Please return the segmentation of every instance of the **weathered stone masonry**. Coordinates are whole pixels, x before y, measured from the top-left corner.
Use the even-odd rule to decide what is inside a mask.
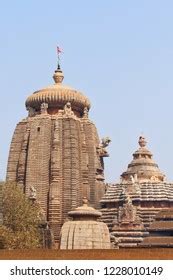
[[[7,173],[7,180],[17,182],[29,197],[31,188],[35,188],[38,201],[44,211],[47,220],[54,233],[55,241],[59,241],[59,234],[68,212],[82,204],[82,200],[84,196],[88,199],[90,204],[94,207],[98,208],[99,202],[105,191],[104,176],[103,157],[108,155],[105,148],[107,144],[100,143],[95,125],[88,119],[88,112],[90,108],[90,103],[88,99],[79,92],[62,84],[63,76],[61,69],[56,69],[54,76],[55,84],[36,92],[27,98],[26,103],[27,110],[29,111],[28,117],[20,122],[16,127],[11,144],[8,162]]]

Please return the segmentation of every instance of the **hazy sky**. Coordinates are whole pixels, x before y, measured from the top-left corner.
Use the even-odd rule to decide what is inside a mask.
[[[38,0],[22,1],[17,0],[13,1],[1,1],[0,16],[0,34],[1,38],[0,67],[1,104],[0,115],[0,179],[5,177],[7,159],[10,142],[16,123],[27,115],[24,104],[27,96],[36,90],[53,83],[52,76],[56,66],[56,46],[58,45],[64,49],[61,65],[65,75],[64,83],[80,90],[89,97],[92,104],[90,112],[90,117],[96,124],[100,137],[108,136],[113,140],[109,148],[110,157],[105,159],[105,173],[107,181],[115,182],[126,168],[132,157],[132,153],[138,148],[138,138],[142,131],[149,143],[148,147],[154,153],[154,158],[162,171],[166,173],[169,180],[173,181],[173,77],[173,1],[145,0],[110,0],[106,1],[96,0],[79,1]]]

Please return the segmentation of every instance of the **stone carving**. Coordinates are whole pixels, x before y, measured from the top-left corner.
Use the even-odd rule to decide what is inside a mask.
[[[87,107],[84,107],[83,116],[83,118],[88,118],[88,113],[89,111]]]
[[[88,99],[79,92],[68,87],[58,84],[36,92],[27,99],[26,105],[36,108],[36,115],[18,123],[12,140],[9,157],[7,172],[7,180],[17,182],[21,181],[24,192],[29,196],[31,192],[30,187],[33,186],[37,188],[37,193],[33,190],[31,198],[35,199],[37,195],[37,202],[46,214],[46,218],[54,235],[55,240],[55,244],[59,244],[60,230],[67,216],[68,212],[81,204],[83,195],[87,196],[90,204],[96,208],[99,206],[99,202],[105,191],[105,185],[103,179],[103,160],[97,152],[98,140],[97,130],[93,122],[86,118],[81,117],[85,107],[90,108],[90,103]],[[30,130],[26,143],[25,137],[27,126]],[[47,110],[47,102],[49,115],[45,114]],[[101,173],[101,178],[98,177],[98,172]],[[88,111],[85,108],[85,117]],[[22,164],[22,169],[19,165]]]
[[[30,107],[26,107],[26,108],[28,112],[28,117],[32,117],[35,116],[36,113],[34,108]]]
[[[29,197],[31,200],[36,200],[37,196],[36,190],[32,185],[30,188],[30,192]]]
[[[133,175],[130,175],[130,179],[132,183],[133,185],[135,181]]]
[[[104,137],[106,138],[102,138],[101,143],[102,148],[104,148],[108,146],[111,141],[112,140],[108,137]]]
[[[40,110],[41,114],[47,114],[48,104],[49,103],[42,103],[40,107]]]
[[[166,182],[167,181],[166,176],[167,175],[163,175],[163,182]]]
[[[146,137],[141,136],[140,135],[139,140],[138,142],[140,147],[142,148],[146,146],[147,142],[145,138]]]
[[[131,198],[128,192],[129,185],[123,186],[122,186],[120,199],[123,200],[123,206],[119,207],[117,208],[119,209],[114,210],[115,215],[113,220],[112,222],[111,235],[115,237],[115,240],[112,239],[112,242],[115,243],[116,247],[118,246],[119,248],[126,247],[136,247],[143,240],[143,236],[145,236],[145,230],[143,224],[138,215],[137,211],[137,207],[134,206]]]
[[[2,186],[0,183],[0,225],[4,224],[3,223],[3,213],[2,215],[3,211],[3,199],[2,190]]]
[[[154,182],[158,181],[158,180],[157,176],[153,176],[155,175],[151,176],[151,179],[150,180]]]
[[[119,208],[118,217],[118,222],[123,224],[124,223],[131,223],[135,222],[136,218],[136,209],[133,205],[129,195],[127,195],[125,202],[123,206]]]
[[[110,235],[111,249],[118,249],[118,238],[111,234]]]
[[[69,102],[67,102],[64,107],[64,115],[68,117],[70,116],[74,116],[74,114],[71,107],[71,103]]]
[[[61,118],[62,116],[63,118],[64,113],[64,109],[59,109],[57,115],[57,116]]]
[[[140,195],[141,194],[140,185],[137,181],[134,185],[134,190],[136,194],[136,195]]]
[[[137,174],[133,174],[135,175],[130,175],[130,179],[132,183],[133,184],[137,183],[138,179]]]
[[[97,149],[100,157],[108,157],[109,155],[106,149],[104,148],[108,147],[108,146],[111,141],[109,137],[104,137],[106,138],[102,138],[101,142],[98,147]]]

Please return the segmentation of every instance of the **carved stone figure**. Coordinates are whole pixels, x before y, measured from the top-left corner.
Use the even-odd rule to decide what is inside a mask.
[[[106,138],[102,138],[101,142],[98,147],[97,149],[100,157],[108,157],[109,155],[106,149],[104,148],[108,147],[108,146],[111,141],[109,137],[104,137]]]
[[[110,144],[111,140],[109,137],[104,137],[106,138],[102,138],[101,143],[102,148],[104,148],[108,146]]]
[[[133,184],[137,183],[138,179],[137,174],[133,174],[135,175],[130,175],[130,179],[132,183]]]
[[[36,200],[37,196],[37,192],[35,188],[32,186],[30,188],[30,193],[29,198],[32,200]]]
[[[45,102],[41,104],[40,109],[41,114],[47,114],[48,104],[49,103],[45,103]]]
[[[28,106],[27,108],[26,106],[26,108],[28,112],[28,117],[32,117],[35,116],[36,113],[34,108]]]
[[[83,118],[88,118],[88,108],[86,107],[84,107],[83,116]]]
[[[67,102],[64,107],[64,115],[68,117],[69,116],[73,116],[74,114],[71,108],[71,103],[69,102]]]
[[[135,216],[136,212],[135,209],[132,204],[130,200],[128,200],[124,205],[124,206],[119,208],[118,219],[119,223],[125,223],[134,222],[135,220]]]

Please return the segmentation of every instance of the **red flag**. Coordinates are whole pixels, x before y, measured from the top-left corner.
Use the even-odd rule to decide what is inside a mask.
[[[58,54],[62,53],[62,49],[61,48],[57,46],[57,54],[60,55]]]

